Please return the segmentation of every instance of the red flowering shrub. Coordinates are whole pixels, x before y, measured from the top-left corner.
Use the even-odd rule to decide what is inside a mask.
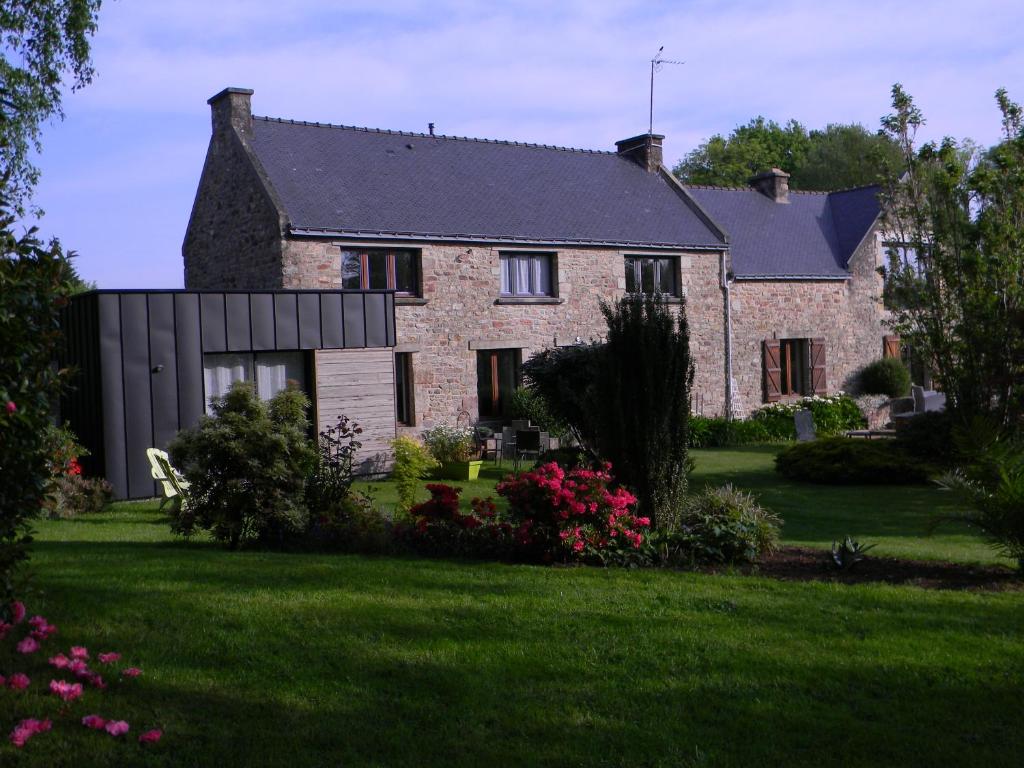
[[[415,505],[410,509],[411,525],[403,525],[396,528],[398,534],[420,553],[441,556],[490,557],[507,557],[511,525],[498,521],[496,507],[490,499],[474,498],[471,502],[471,511],[468,515],[461,512],[459,505],[460,488],[438,483],[426,485],[432,496],[428,501]]]
[[[595,470],[578,467],[567,471],[552,461],[518,476],[510,475],[496,486],[497,493],[508,500],[513,541],[519,553],[533,559],[607,563],[635,562],[644,558],[643,541],[651,520],[635,514],[637,498],[623,488],[612,488],[611,464]]]

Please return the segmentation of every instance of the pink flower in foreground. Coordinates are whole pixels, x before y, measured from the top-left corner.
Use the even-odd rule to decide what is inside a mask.
[[[51,680],[49,687],[50,691],[61,698],[64,702],[69,702],[73,701],[81,696],[83,689],[81,683],[69,683],[65,681],[61,681]]]
[[[0,640],[3,640],[6,635],[13,626],[14,625],[1,621],[0,622]]]
[[[85,660],[89,658],[89,653],[87,648],[80,646],[73,646],[71,649],[71,657],[74,659]]]
[[[52,724],[50,720],[23,719],[13,730],[10,736],[10,740],[14,746],[21,748],[35,734],[51,730]]]
[[[138,738],[139,743],[154,743],[159,741],[162,736],[162,731],[158,729],[155,729],[142,733]]]
[[[24,690],[30,685],[30,678],[23,673],[15,673],[8,678],[7,683],[10,688],[18,690]]]
[[[101,663],[107,664],[115,662],[121,660],[121,653],[111,652],[109,653],[100,653],[98,658]]]
[[[17,411],[17,405],[12,401],[8,401],[5,406],[7,414],[12,414]]]
[[[128,677],[138,677],[141,673],[141,669],[134,667],[130,667],[122,670],[121,674]]]
[[[12,620],[12,624],[19,624],[25,617],[26,613],[26,609],[23,603],[19,601],[14,601],[11,606]]]
[[[67,665],[67,669],[77,676],[85,675],[89,673],[88,666],[85,661],[78,659],[73,659]]]
[[[43,617],[34,617],[29,623],[34,627],[30,635],[40,641],[45,640],[57,632],[57,627],[48,623]]]
[[[104,725],[105,730],[114,737],[123,735],[129,731],[129,724],[125,721],[109,721]]]
[[[98,689],[103,690],[107,688],[107,685],[103,679],[99,674],[91,673],[85,679],[89,684]]]
[[[95,714],[89,715],[82,718],[81,723],[88,728],[96,730],[104,730],[106,725],[106,720],[100,716]]]
[[[16,649],[19,652],[23,654],[28,654],[36,652],[39,648],[39,644],[37,640],[31,636],[25,638],[17,644]]]
[[[58,669],[66,669],[70,666],[70,661],[63,653],[59,653],[55,656],[50,658],[48,661],[50,665]]]

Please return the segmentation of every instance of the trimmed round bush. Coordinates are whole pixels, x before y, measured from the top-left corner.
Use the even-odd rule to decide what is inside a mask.
[[[906,396],[910,393],[911,381],[910,374],[905,365],[897,358],[886,358],[877,360],[867,365],[861,372],[861,384],[863,391],[867,394],[885,395],[891,398],[897,398]]]
[[[789,479],[813,483],[841,485],[848,484],[887,485],[923,483],[927,481],[930,468],[906,456],[894,440],[870,440],[840,437],[832,437],[794,445],[782,451],[776,458],[776,470]]]

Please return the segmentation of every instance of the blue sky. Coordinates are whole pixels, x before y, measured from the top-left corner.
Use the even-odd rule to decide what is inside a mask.
[[[1024,4],[1016,0],[901,2],[794,0],[715,2],[540,1],[474,3],[463,0],[348,2],[233,0],[106,0],[93,46],[97,77],[87,89],[65,96],[66,120],[45,127],[36,202],[45,212],[40,231],[78,252],[79,273],[106,288],[182,286],[180,249],[209,138],[208,97],[228,85],[252,88],[254,114],[421,132],[433,121],[441,133],[612,150],[614,141],[646,131],[649,60],[661,44],[667,57],[687,61],[658,75],[654,129],[666,135],[666,160],[672,164],[703,139],[760,115],[783,121],[794,117],[809,127],[856,121],[873,128],[888,110],[890,85],[902,81],[927,116],[926,139],[950,135],[992,143],[1000,127],[992,93],[1003,85],[1017,101],[1024,101]]]

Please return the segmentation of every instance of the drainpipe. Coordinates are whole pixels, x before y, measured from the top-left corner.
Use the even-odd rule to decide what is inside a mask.
[[[727,274],[726,252],[722,250],[720,257],[720,266],[721,286],[724,298],[725,324],[725,356],[726,360],[725,403],[725,419],[730,422],[733,418],[733,372],[732,349],[732,332],[730,286]]]

